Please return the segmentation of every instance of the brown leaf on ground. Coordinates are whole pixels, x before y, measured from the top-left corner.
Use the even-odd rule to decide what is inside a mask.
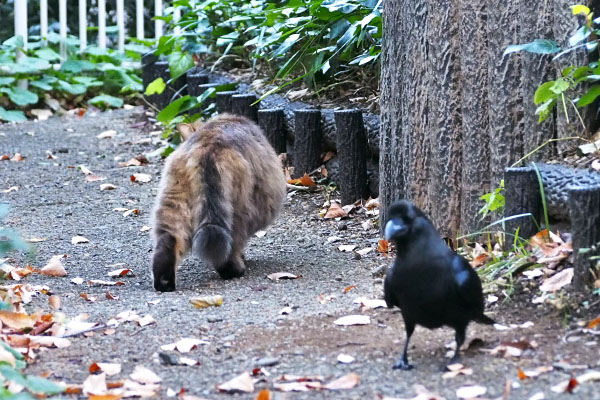
[[[19,153],[15,153],[13,157],[9,159],[11,160],[10,161],[16,162],[20,162],[24,160],[24,157]]]
[[[222,384],[217,386],[217,388],[220,392],[233,393],[239,392],[250,393],[254,392],[254,382],[252,378],[248,372],[245,372]]]
[[[116,189],[116,186],[112,184],[108,183],[104,184],[102,184],[100,185],[100,189],[101,191],[112,190]]]
[[[88,398],[88,400],[118,400],[123,398],[123,395],[119,394],[106,394],[102,395],[90,395]]]
[[[64,255],[56,255],[51,257],[51,258],[47,265],[43,267],[40,271],[41,274],[51,276],[59,277],[66,276],[67,272],[62,264],[61,259],[64,258]]]
[[[600,317],[594,319],[589,322],[588,321],[587,328],[590,329],[595,329],[600,323]]]
[[[103,373],[95,375],[89,375],[84,382],[82,392],[86,395],[103,395],[107,394],[108,389],[106,383],[106,374]]]
[[[331,159],[336,156],[336,153],[331,151],[328,151],[323,157],[323,163],[325,163]]]
[[[332,381],[324,385],[322,389],[333,390],[342,390],[351,389],[359,385],[359,376],[355,373],[351,373],[346,375]]]
[[[88,183],[93,182],[101,181],[106,179],[107,178],[97,175],[88,175],[84,180],[84,182]]]
[[[133,158],[125,162],[120,162],[118,165],[121,167],[140,166],[142,165],[142,162],[136,158]]]
[[[217,307],[223,305],[223,297],[220,295],[212,295],[214,296],[209,296],[191,297],[190,302],[194,307],[199,308]]]
[[[122,277],[126,275],[130,275],[133,276],[132,270],[128,268],[122,268],[120,269],[119,269],[108,272],[108,276],[113,277]]]
[[[121,371],[121,364],[117,363],[98,363],[94,362],[96,363],[91,364],[89,368],[89,372],[93,374],[98,372],[102,372],[106,373],[106,375],[110,376],[119,374]]]
[[[343,293],[346,293],[351,290],[356,288],[356,285],[351,285],[343,289]]]
[[[569,284],[570,284],[574,275],[574,268],[567,268],[562,271],[557,273],[551,277],[543,281],[539,288],[542,292],[551,292],[556,291]]]
[[[150,182],[152,180],[152,176],[148,174],[140,173],[136,174],[132,174],[129,179],[133,182],[146,183]]]
[[[53,310],[57,310],[60,309],[61,301],[60,302],[60,297],[56,295],[53,295],[49,297],[48,301],[50,306]]]
[[[35,323],[37,319],[37,315],[30,315],[23,313],[18,313],[10,311],[0,311],[0,321],[2,321],[2,324],[11,328],[18,330],[28,328],[33,328]]]
[[[256,400],[271,400],[272,398],[272,393],[267,389],[262,389],[258,394],[256,398]]]
[[[342,208],[340,204],[336,202],[332,202],[326,213],[324,217],[326,219],[340,218],[347,217],[348,213]]]
[[[140,365],[135,367],[133,372],[130,376],[131,379],[139,383],[150,384],[156,384],[162,381],[160,377],[159,377],[153,372],[147,368]]]
[[[305,173],[301,178],[295,179],[291,179],[286,183],[290,184],[299,185],[307,187],[316,186],[316,184],[313,180],[309,175]]]
[[[377,247],[378,252],[383,253],[385,254],[389,252],[390,248],[390,244],[387,240],[383,239],[380,239],[378,243],[378,249]]]

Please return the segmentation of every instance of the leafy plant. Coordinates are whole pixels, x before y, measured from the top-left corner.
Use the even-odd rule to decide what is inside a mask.
[[[354,66],[364,68],[367,64],[376,65],[381,52],[382,23],[381,12],[382,0],[289,0],[285,1],[259,0],[248,2],[237,0],[209,0],[203,1],[179,0],[174,2],[174,6],[184,7],[184,14],[173,25],[180,28],[180,33],[163,36],[160,40],[156,52],[157,56],[167,54],[172,78],[176,78],[194,65],[192,56],[211,62],[214,67],[229,60],[252,66],[254,70],[260,69],[275,79],[288,79],[287,84],[306,77],[312,84],[345,71]],[[162,19],[172,23],[172,15],[167,15]]]
[[[485,201],[485,205],[480,209],[478,213],[482,214],[481,219],[485,219],[489,212],[496,212],[501,215],[503,213],[505,204],[505,198],[503,194],[504,188],[504,180],[501,180],[499,187],[495,189],[491,192],[485,194],[480,197],[481,200]]]
[[[562,69],[561,76],[555,80],[548,81],[539,86],[534,95],[534,102],[538,107],[535,113],[539,115],[539,122],[543,122],[549,117],[556,106],[560,104],[568,120],[567,108],[573,107],[577,113],[577,107],[584,107],[592,103],[600,94],[600,69],[597,61],[593,61],[585,65],[572,65]],[[556,41],[544,39],[537,39],[529,43],[508,46],[504,53],[505,54],[521,51],[525,51],[538,54],[555,54],[553,61],[568,53],[580,49],[584,49],[589,53],[598,52],[598,36],[600,32],[600,18],[593,18],[593,14],[587,6],[579,4],[571,7],[573,15],[584,15],[585,23],[569,38],[567,47],[563,50]]]
[[[39,37],[31,37],[26,52],[23,48],[23,41],[21,37],[13,37],[0,44],[0,119],[7,121],[17,121],[25,119],[25,114],[20,109],[33,106],[44,97],[50,97],[61,100],[65,104],[75,107],[83,104],[85,100],[89,99],[88,103],[103,107],[120,107],[123,103],[122,98],[116,98],[142,91],[142,83],[139,75],[141,54],[148,49],[144,46],[136,44],[127,44],[125,53],[121,54],[114,50],[89,46],[83,53],[79,53],[79,40],[71,36],[67,37],[67,59],[61,62],[61,58],[58,52],[60,37],[52,32],[47,35],[47,42],[41,41]],[[16,55],[19,51],[24,54],[17,62]],[[18,81],[28,81],[27,87],[20,85]],[[11,107],[17,109],[8,111]]]

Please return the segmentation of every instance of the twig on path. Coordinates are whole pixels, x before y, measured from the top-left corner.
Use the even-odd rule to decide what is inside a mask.
[[[86,329],[78,330],[75,331],[71,333],[60,336],[64,338],[69,337],[76,336],[87,332],[94,331],[105,328],[108,326],[104,324],[100,324]]]

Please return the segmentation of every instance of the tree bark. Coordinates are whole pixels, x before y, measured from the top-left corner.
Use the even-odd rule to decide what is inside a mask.
[[[322,135],[321,128],[321,111],[313,109],[295,110],[295,128],[294,147],[292,162],[295,177],[302,177],[305,173],[309,173],[318,168],[321,163],[321,139]]]

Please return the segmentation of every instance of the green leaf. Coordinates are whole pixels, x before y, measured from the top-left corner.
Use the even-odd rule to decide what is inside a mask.
[[[8,122],[18,122],[27,120],[26,116],[25,115],[22,111],[14,110],[16,111],[10,111],[6,110],[2,107],[0,107],[0,120],[2,120]]]
[[[9,97],[11,101],[15,104],[19,106],[25,106],[31,104],[35,104],[38,102],[38,98],[37,94],[25,89],[20,88],[16,86],[14,87],[8,87],[0,88],[0,92],[6,93]]]
[[[166,84],[161,76],[149,84],[148,85],[146,89],[144,94],[148,96],[150,95],[157,94],[161,94],[164,90],[166,88]]]
[[[192,56],[185,52],[174,52],[168,55],[168,60],[169,68],[172,79],[176,79],[185,73],[194,66],[194,62]]]
[[[88,76],[76,76],[71,79],[77,83],[79,83],[84,85],[89,88],[90,87],[99,87],[104,85],[104,83],[94,77]]]
[[[556,97],[554,93],[551,89],[554,85],[556,81],[548,81],[538,87],[534,95],[534,103],[537,105],[545,102],[551,99]]]
[[[26,379],[27,384],[26,387],[32,392],[39,394],[44,394],[49,395],[61,393],[65,391],[65,387],[57,384],[47,379],[35,376],[27,376]]]
[[[563,93],[569,89],[570,88],[570,84],[567,80],[563,78],[558,78],[555,82],[550,89],[551,91],[557,95],[559,95]]]
[[[60,70],[64,72],[79,73],[83,71],[91,71],[96,69],[96,64],[85,60],[66,60],[61,66]]]
[[[580,4],[575,5],[571,6],[573,15],[584,14],[585,16],[589,15],[591,11],[590,10],[587,6]]]
[[[600,85],[594,85],[578,100],[577,105],[580,107],[582,107],[592,103],[599,95],[600,97]]]
[[[15,78],[9,77],[0,77],[0,86],[7,86],[15,82]]]
[[[561,49],[555,41],[544,39],[537,39],[532,42],[516,45],[509,45],[506,49],[503,54],[504,55],[515,52],[522,51],[526,51],[531,53],[540,54],[551,54],[559,52]]]
[[[123,100],[119,98],[104,94],[102,95],[96,96],[89,100],[88,103],[91,104],[98,106],[110,106],[115,108],[119,108],[123,106]]]
[[[568,41],[570,46],[574,46],[583,41],[591,35],[594,32],[585,25],[583,25],[570,37]]]
[[[185,103],[190,101],[191,97],[187,95],[178,99],[171,103],[166,107],[156,116],[157,120],[163,123],[167,123],[175,117],[181,112],[183,108]]]
[[[85,93],[87,90],[86,86],[81,84],[72,84],[66,81],[60,80],[58,82],[58,89],[68,93],[72,95],[79,95]]]
[[[555,98],[549,100],[545,102],[536,109],[535,114],[538,115],[539,113],[539,118],[538,122],[540,123],[547,119],[550,116],[553,109],[556,103],[556,99]]]
[[[60,60],[60,55],[56,52],[50,48],[45,47],[47,48],[42,48],[38,50],[34,53],[37,57],[48,61],[56,61]]]

